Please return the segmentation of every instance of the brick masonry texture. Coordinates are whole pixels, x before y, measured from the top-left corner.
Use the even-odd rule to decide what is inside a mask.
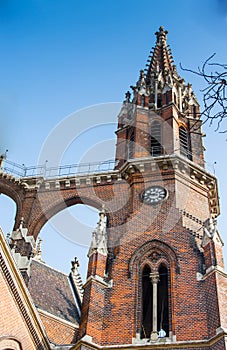
[[[0,332],[1,336],[9,336],[7,335],[13,336],[22,344],[25,350],[29,350],[36,349],[36,346],[33,342],[29,333],[25,322],[22,318],[14,299],[4,280],[2,273],[0,276],[0,285],[1,295],[5,297],[0,299],[1,320],[0,325]],[[10,318],[8,317],[10,313]]]
[[[45,315],[41,313],[40,316],[47,333],[49,340],[55,344],[72,344],[76,342],[77,335],[78,329],[72,326],[67,325],[62,322],[59,321],[50,316]]]

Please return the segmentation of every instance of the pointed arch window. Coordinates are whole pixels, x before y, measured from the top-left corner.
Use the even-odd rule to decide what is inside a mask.
[[[164,331],[168,337],[169,333],[169,309],[168,280],[169,280],[168,275],[168,270],[166,266],[162,265],[159,268],[159,273],[158,294],[157,308],[158,320],[158,326],[159,334],[161,330],[165,330]]]
[[[179,132],[180,148],[180,153],[185,156],[188,157],[189,157],[189,146],[188,137],[188,133],[185,127],[181,126],[180,125]]]
[[[160,337],[169,337],[169,281],[168,270],[165,265],[160,265],[157,272],[156,268],[155,271],[146,264],[142,272],[142,308],[141,331],[141,338],[150,338],[154,337],[153,339]]]
[[[162,153],[162,148],[161,143],[162,145],[162,131],[161,124],[157,121],[153,121],[151,126],[150,139],[150,151],[151,155],[155,157],[161,155]]]
[[[161,108],[162,106],[162,95],[160,94],[158,94],[157,103],[157,108]]]
[[[142,275],[142,311],[141,332],[141,338],[149,338],[152,330],[152,318],[153,306],[152,302],[153,298],[153,292],[152,285],[150,279],[150,275],[151,271],[150,267],[146,265],[143,270]]]
[[[175,325],[172,321],[175,317],[176,310],[172,302],[172,294],[174,287],[172,275],[180,274],[180,263],[174,250],[167,244],[159,240],[154,239],[146,243],[134,252],[129,262],[129,277],[133,281],[133,288],[134,292],[137,297],[135,301],[136,312],[135,315],[135,325],[136,339],[151,339],[156,340],[159,338],[169,337],[176,334],[176,330]]]

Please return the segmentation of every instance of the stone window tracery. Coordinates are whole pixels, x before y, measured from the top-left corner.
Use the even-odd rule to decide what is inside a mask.
[[[136,297],[135,303],[136,315],[135,313],[136,335],[137,339],[152,339],[155,341],[162,337],[167,337],[171,338],[175,333],[175,327],[172,323],[174,310],[172,306],[172,299],[174,299],[174,285],[172,285],[175,276],[180,273],[180,266],[176,255],[172,248],[163,242],[157,240],[153,240],[146,243],[137,250],[131,258],[129,264],[129,276],[134,282],[135,293]]]

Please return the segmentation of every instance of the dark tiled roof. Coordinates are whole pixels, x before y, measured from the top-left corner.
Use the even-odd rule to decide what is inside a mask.
[[[79,316],[75,299],[68,276],[61,272],[54,269],[43,263],[33,260],[31,264],[31,271],[29,283],[28,288],[35,304],[39,308],[63,319],[77,324],[79,320]]]

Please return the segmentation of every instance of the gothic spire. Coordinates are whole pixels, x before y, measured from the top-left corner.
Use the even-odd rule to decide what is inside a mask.
[[[156,42],[155,47],[153,47],[148,58],[145,70],[141,70],[140,73],[139,78],[135,86],[131,86],[134,94],[132,102],[140,106],[156,110],[162,107],[163,104],[169,104],[173,102],[181,112],[192,115],[191,107],[192,105],[199,106],[192,90],[189,85],[185,85],[184,79],[181,78],[178,73],[172,57],[171,49],[167,43],[167,31],[161,26],[156,33]],[[128,98],[126,102],[130,102],[130,98]],[[164,96],[166,94],[169,96]],[[199,115],[197,110],[197,115]]]
[[[154,34],[156,34],[156,43],[155,47],[152,52],[151,50],[152,56],[149,56],[150,60],[148,60],[149,64],[148,63],[147,77],[148,77],[152,74],[157,74],[161,72],[162,72],[163,76],[169,73],[171,74],[174,71],[172,54],[170,49],[168,45],[167,44],[167,37],[168,31],[165,31],[163,27],[162,26],[158,29],[160,30]]]
[[[167,31],[161,26],[156,34],[156,42],[155,47],[153,47],[148,58],[145,70],[141,70],[139,78],[135,86],[130,87],[134,90],[134,100],[138,103],[143,105],[145,103],[140,101],[140,97],[138,100],[138,95],[143,96],[146,105],[145,97],[149,97],[154,96],[154,98],[149,98],[150,102],[153,100],[154,107],[157,107],[157,94],[161,92],[166,87],[167,89],[172,88],[174,84],[184,81],[180,77],[177,72],[176,67],[173,63],[172,53],[170,48],[167,44]]]

